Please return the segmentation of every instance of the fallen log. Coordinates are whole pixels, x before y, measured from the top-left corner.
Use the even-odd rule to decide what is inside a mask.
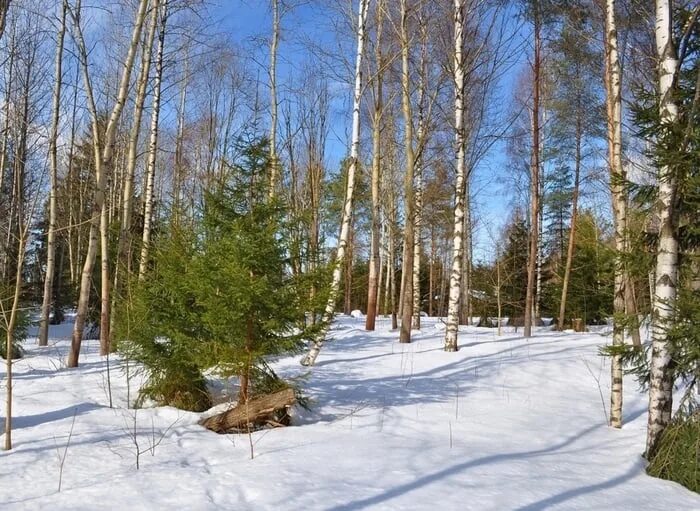
[[[246,403],[239,404],[233,408],[202,420],[198,423],[206,428],[218,433],[245,432],[270,426],[277,427],[289,424],[288,409],[296,403],[296,396],[293,388],[287,388],[280,391],[251,399]]]

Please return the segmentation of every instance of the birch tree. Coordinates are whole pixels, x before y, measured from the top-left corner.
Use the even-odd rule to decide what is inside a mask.
[[[667,333],[672,324],[677,296],[678,268],[678,252],[677,177],[672,166],[665,161],[659,169],[657,199],[659,231],[653,304],[652,351],[650,374],[648,420],[646,447],[646,458],[653,457],[661,435],[671,420],[673,391],[672,358]],[[659,111],[662,128],[667,131],[678,121],[678,108],[674,94],[679,74],[679,61],[673,36],[673,13],[671,0],[656,0],[656,20],[655,31],[658,60],[658,79]],[[669,135],[665,132],[662,137]]]
[[[53,293],[53,284],[55,268],[56,228],[57,207],[58,163],[57,146],[61,100],[63,52],[68,5],[67,0],[63,0],[61,10],[61,17],[57,40],[55,62],[52,120],[49,145],[50,173],[49,219],[47,238],[47,260],[44,284],[44,289],[40,321],[38,342],[40,346],[48,346],[48,335],[49,317]]]
[[[139,74],[136,81],[136,91],[131,129],[129,135],[126,171],[124,176],[121,203],[121,217],[117,253],[117,259],[114,272],[114,278],[113,293],[115,297],[119,294],[119,278],[121,270],[127,271],[129,264],[127,264],[129,239],[131,230],[134,192],[134,180],[138,157],[139,143],[144,106],[147,93],[152,58],[151,54],[156,33],[159,23],[160,0],[155,0],[151,9],[150,27],[142,48]]]
[[[278,121],[277,78],[276,68],[277,62],[277,52],[279,37],[280,25],[279,0],[271,0],[273,20],[272,23],[272,35],[270,45],[270,65],[269,69],[270,91],[270,107],[271,111],[269,148],[270,154],[270,197],[274,196],[278,180],[279,169],[279,165],[277,153],[277,127]]]
[[[109,296],[105,296],[105,286],[109,287],[109,280],[104,282],[105,265],[107,256],[106,233],[105,197],[107,174],[113,163],[116,130],[128,95],[131,74],[141,36],[142,28],[147,14],[148,0],[140,0],[135,20],[130,42],[119,83],[117,98],[109,117],[103,135],[100,128],[98,113],[88,66],[88,53],[80,23],[80,4],[72,10],[74,36],[77,46],[91,121],[92,140],[94,157],[96,183],[93,201],[93,215],[90,222],[90,231],[87,251],[82,270],[78,303],[69,356],[67,363],[68,367],[77,367],[79,359],[80,349],[87,316],[92,275],[97,249],[99,234],[103,252],[102,259],[103,283],[101,307],[101,328],[109,325]],[[100,353],[106,354],[109,350],[108,337],[101,333]]]
[[[410,40],[408,30],[408,11],[407,0],[401,0],[400,7],[401,80],[402,102],[402,110],[404,125],[404,142],[405,162],[404,185],[404,221],[405,221],[402,258],[401,309],[400,343],[411,343],[411,333],[413,309],[413,275],[414,245],[415,241],[414,228],[415,221],[414,214],[414,188],[415,156],[412,106],[411,101],[409,56],[410,52]]]
[[[622,163],[621,129],[622,125],[621,72],[618,47],[615,6],[615,0],[606,0],[605,23],[605,50],[606,64],[605,69],[606,77],[608,151],[616,253],[613,307],[614,311],[613,346],[624,346],[624,327],[620,321],[625,312],[625,280],[623,257],[626,250],[627,200],[625,189],[625,174]],[[619,429],[622,425],[622,394],[623,376],[622,357],[620,353],[613,353],[611,365],[611,396],[610,425]]]
[[[153,207],[154,183],[158,144],[159,128],[159,120],[161,104],[161,94],[163,71],[163,66],[166,26],[168,15],[168,0],[162,0],[160,23],[156,61],[156,68],[151,117],[151,121],[148,151],[148,158],[146,172],[146,185],[143,216],[144,220],[138,279],[142,281],[145,277],[149,258]]]
[[[359,155],[360,133],[360,111],[363,86],[362,67],[362,61],[366,36],[366,27],[368,12],[369,0],[359,0],[358,11],[357,40],[357,47],[354,80],[352,124],[352,131],[350,147],[350,164],[348,170],[344,204],[342,214],[340,235],[338,239],[329,294],[323,317],[324,324],[329,325],[333,318],[340,285],[341,274],[345,259],[350,232],[353,207],[353,198],[355,179]],[[303,366],[312,366],[321,350],[326,332],[324,330],[311,344],[309,351],[301,361]]]
[[[464,232],[465,182],[466,178],[465,159],[466,142],[464,120],[465,67],[463,54],[464,40],[465,5],[463,0],[454,0],[454,61],[453,65],[455,98],[455,131],[456,165],[453,234],[452,245],[452,265],[449,284],[449,295],[444,350],[450,352],[457,352],[458,348],[459,307],[460,306]]]

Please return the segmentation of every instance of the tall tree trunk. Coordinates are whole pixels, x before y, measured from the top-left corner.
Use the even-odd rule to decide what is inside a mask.
[[[575,241],[576,225],[578,217],[578,205],[580,182],[580,178],[582,159],[582,137],[583,127],[582,110],[583,106],[578,96],[577,102],[575,136],[576,140],[575,145],[575,160],[574,183],[572,198],[572,212],[566,256],[565,269],[562,286],[559,315],[558,320],[558,330],[562,331],[564,328],[566,313],[566,305],[571,272],[575,247]]]
[[[13,373],[12,350],[14,343],[14,336],[18,318],[19,304],[22,288],[24,255],[28,230],[21,227],[20,234],[18,238],[18,258],[16,266],[16,272],[12,307],[9,318],[4,317],[6,334],[6,374],[5,378],[6,404],[4,431],[5,439],[4,446],[5,450],[11,450],[12,446],[12,423],[13,383],[12,379]]]
[[[371,183],[372,217],[370,252],[368,283],[368,302],[365,329],[372,332],[375,328],[375,323],[377,312],[377,301],[379,286],[379,278],[377,274],[381,273],[380,254],[381,209],[380,204],[381,136],[381,120],[383,104],[382,96],[383,62],[382,49],[383,7],[383,0],[378,0],[376,6],[376,21],[377,22],[375,48],[376,73],[374,79],[376,86],[374,102],[374,109],[372,119],[372,141],[373,145]]]
[[[48,346],[48,335],[49,317],[53,294],[53,285],[55,264],[56,229],[57,201],[56,197],[58,182],[58,169],[57,144],[60,114],[63,52],[66,25],[67,9],[67,0],[62,0],[61,23],[58,33],[55,61],[55,81],[53,95],[53,101],[52,122],[49,145],[50,171],[49,222],[47,237],[47,259],[39,331],[39,346]]]
[[[395,204],[393,200],[393,191],[392,193],[391,210],[389,222],[388,256],[389,274],[389,290],[390,298],[389,303],[391,319],[391,329],[395,331],[398,327],[396,303],[396,282],[395,245],[394,247],[395,239],[394,225],[396,225]]]
[[[428,314],[431,318],[434,314],[434,310],[433,308],[435,292],[435,269],[436,247],[435,234],[434,229],[431,225],[430,244],[429,276],[429,293],[428,310]]]
[[[100,133],[97,110],[88,69],[87,52],[79,19],[80,5],[76,7],[77,13],[73,13],[74,22],[81,63],[92,124],[93,149],[95,160],[96,185],[95,189],[88,248],[82,271],[79,297],[75,323],[72,336],[71,348],[68,359],[67,367],[77,367],[85,324],[87,316],[92,275],[96,254],[106,187],[106,174],[112,164],[116,129],[128,95],[131,74],[139,43],[149,1],[141,0],[138,9],[128,51],[118,89],[117,99],[111,113],[103,137]],[[107,351],[109,347],[101,346],[101,351]]]
[[[615,7],[615,0],[606,0],[606,82],[607,96],[609,161],[616,252],[613,305],[615,316],[613,331],[613,346],[620,347],[624,345],[624,327],[619,319],[625,312],[625,288],[624,255],[627,247],[626,240],[627,204],[625,189],[625,175],[622,163],[621,134],[621,70],[618,52]],[[621,355],[615,353],[611,358],[611,398],[610,425],[617,428],[622,427],[622,400],[623,372]]]
[[[4,189],[3,185],[5,177],[5,170],[8,164],[8,155],[11,130],[10,122],[11,118],[12,92],[12,88],[15,63],[15,38],[13,29],[11,39],[8,48],[9,55],[7,65],[8,70],[7,83],[4,99],[4,104],[3,115],[4,119],[2,137],[2,146],[0,149],[0,191]],[[0,240],[0,279],[5,280],[8,278],[8,274],[11,252],[10,247],[11,239],[9,235],[11,231],[10,225],[12,221],[12,207],[7,210],[1,212],[7,216],[8,222],[8,237],[4,240]]]
[[[342,215],[340,234],[334,263],[334,267],[327,304],[324,312],[323,321],[325,325],[329,325],[333,318],[340,284],[340,280],[350,231],[350,225],[353,209],[353,198],[356,172],[359,155],[360,133],[360,113],[362,90],[362,59],[366,35],[366,28],[369,0],[359,0],[357,36],[357,49],[355,71],[355,83],[353,95],[352,134],[350,152],[350,165],[348,169],[348,174],[344,204]],[[309,352],[301,361],[302,365],[309,366],[313,365],[322,347],[326,332],[324,331],[311,344]]]
[[[545,151],[545,140],[546,136],[545,129],[547,125],[547,92],[546,83],[540,82],[540,99],[539,103],[542,117],[539,132],[539,145],[538,150],[539,156],[538,179],[538,213],[536,277],[533,318],[535,321],[541,316],[540,311],[542,288],[542,274],[544,259],[544,238],[543,234],[544,220],[544,209],[541,205],[545,192],[545,163],[544,159]],[[547,65],[544,61],[542,65]]]
[[[165,38],[168,13],[168,0],[163,0],[158,40],[156,63],[156,71],[153,98],[147,166],[147,177],[144,210],[144,224],[138,277],[140,281],[144,280],[148,264],[151,239],[151,226],[153,218],[153,193],[157,155],[159,128],[159,118],[160,112]]]
[[[184,209],[182,197],[184,186],[184,170],[183,153],[184,139],[185,113],[187,102],[187,79],[189,75],[189,54],[186,50],[185,59],[185,69],[184,76],[180,79],[181,84],[179,105],[177,112],[177,122],[175,148],[174,163],[174,174],[175,172],[173,195],[173,222],[176,227],[180,227],[180,220]]]
[[[463,50],[464,46],[464,20],[465,13],[464,0],[454,0],[454,29],[455,33],[454,50],[455,121],[456,163],[455,190],[455,198],[452,249],[452,266],[449,282],[449,295],[444,350],[448,352],[458,352],[458,335],[462,272],[462,257],[464,234],[465,183],[466,179],[465,156],[466,142],[464,120],[465,67]]]
[[[13,183],[13,196],[16,201],[16,215],[17,223],[16,238],[12,239],[17,243],[17,252],[15,261],[14,290],[12,305],[8,318],[6,310],[2,310],[2,318],[6,332],[6,376],[5,381],[6,393],[5,429],[5,450],[10,450],[12,446],[11,436],[12,430],[12,401],[13,397],[12,376],[12,350],[14,343],[14,335],[18,317],[23,278],[23,268],[26,244],[31,223],[29,218],[25,223],[24,192],[27,152],[27,145],[29,121],[29,102],[33,56],[26,64],[25,89],[23,95],[19,134],[15,156]]]
[[[646,456],[650,460],[656,452],[659,438],[671,420],[673,383],[672,358],[667,338],[668,331],[672,324],[677,295],[678,269],[678,223],[676,207],[677,195],[677,179],[673,168],[668,164],[663,164],[659,170],[658,181],[658,197],[659,235],[656,262],[656,275],[653,306],[652,351],[650,374],[648,424],[646,447]],[[679,70],[679,63],[673,38],[672,8],[670,0],[656,0],[656,44],[659,62],[659,100],[660,119],[665,129],[678,121],[678,107],[674,96]]]
[[[420,282],[421,260],[420,261],[421,251],[423,201],[424,147],[426,134],[425,119],[425,96],[426,84],[427,44],[427,36],[422,38],[421,60],[418,93],[418,125],[417,136],[419,148],[415,166],[414,217],[414,232],[412,277],[413,297],[413,309],[412,328],[417,330],[421,329],[421,319],[422,299]],[[423,16],[420,14],[421,33],[425,33]]]
[[[527,283],[524,317],[524,337],[528,338],[532,336],[532,330],[535,294],[535,283],[539,241],[539,192],[540,156],[540,89],[541,81],[540,77],[541,59],[541,25],[539,0],[534,0],[533,4],[534,30],[533,92],[532,129],[532,150],[530,196],[530,234]]]
[[[75,251],[74,248],[74,238],[73,234],[75,230],[80,231],[80,226],[75,227],[78,222],[75,221],[76,216],[74,204],[74,185],[76,180],[74,176],[75,169],[74,160],[75,145],[77,128],[77,97],[78,87],[75,86],[72,101],[71,124],[70,139],[68,153],[68,166],[66,176],[68,183],[68,221],[67,232],[69,259],[70,282],[72,290],[76,288],[77,281],[79,254],[77,251],[77,239]],[[76,72],[75,83],[78,83],[80,75],[80,67],[76,65]],[[81,188],[78,184],[78,192]]]
[[[109,264],[109,226],[107,200],[103,200],[100,212],[100,252],[101,290],[100,294],[101,298],[100,319],[100,355],[104,356],[108,354],[110,349],[110,289]]]
[[[277,153],[277,129],[278,117],[277,98],[276,75],[277,53],[280,26],[279,13],[279,0],[271,0],[272,4],[273,23],[272,28],[272,36],[270,46],[270,67],[269,71],[270,77],[270,105],[271,111],[269,148],[270,154],[270,187],[269,191],[270,197],[274,196],[279,178],[279,165]]]
[[[123,180],[123,188],[121,198],[121,217],[117,256],[114,272],[113,293],[113,304],[120,292],[120,271],[128,272],[128,248],[130,240],[132,210],[134,194],[133,189],[136,165],[138,157],[138,148],[145,100],[146,96],[151,64],[151,53],[158,24],[158,17],[160,6],[160,0],[154,0],[152,7],[150,25],[148,33],[141,52],[141,61],[137,84],[132,124],[129,136],[126,170]]]
[[[415,238],[414,233],[414,181],[415,155],[413,143],[413,122],[410,87],[409,56],[408,11],[407,0],[401,0],[401,25],[400,29],[402,68],[401,78],[402,98],[402,110],[404,122],[405,167],[404,184],[404,202],[405,222],[403,246],[402,271],[402,302],[400,336],[400,343],[410,343],[413,311],[413,266]]]

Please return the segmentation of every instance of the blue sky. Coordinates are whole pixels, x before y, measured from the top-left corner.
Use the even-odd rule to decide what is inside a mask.
[[[493,243],[490,236],[499,236],[500,229],[509,218],[512,200],[508,183],[509,164],[504,143],[497,143],[473,175],[474,216],[481,225],[475,233],[475,259],[490,259]],[[343,59],[352,61],[355,41],[350,35],[339,43],[331,24],[331,17],[317,6],[307,3],[296,8],[282,19],[282,38],[279,49],[278,78],[281,84],[309,59],[309,51],[300,41],[309,40],[331,51],[344,52]],[[268,43],[271,27],[271,15],[268,0],[219,0],[208,8],[211,16],[225,32],[251,52],[260,64],[261,79],[267,71],[268,57]],[[333,105],[331,133],[327,150],[327,162],[331,170],[336,169],[341,158],[346,154],[348,129],[350,118],[350,100],[351,90],[349,83],[341,84],[337,87],[341,92]],[[512,95],[518,74],[528,63],[526,50],[515,55],[513,67],[503,76],[499,91],[499,104],[506,105],[512,101]],[[525,27],[516,37],[526,37],[529,29]],[[338,0],[338,5],[349,5],[349,0]],[[350,73],[346,73],[346,81],[351,79]],[[357,2],[352,1],[354,10]]]

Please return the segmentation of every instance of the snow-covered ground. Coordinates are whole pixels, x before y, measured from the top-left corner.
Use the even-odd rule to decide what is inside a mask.
[[[55,327],[50,348],[39,349],[29,340],[27,357],[15,364],[14,450],[0,453],[0,509],[90,510],[94,509],[353,510],[365,509],[514,510],[567,509],[598,510],[700,510],[700,497],[678,485],[646,476],[642,457],[646,419],[646,400],[632,379],[626,379],[624,429],[615,431],[604,424],[609,390],[608,362],[597,355],[598,346],[609,340],[600,334],[565,334],[541,331],[529,342],[513,332],[496,338],[495,330],[470,327],[461,333],[459,353],[442,352],[442,335],[431,318],[423,318],[423,329],[410,345],[399,345],[386,320],[379,320],[377,333],[365,333],[362,319],[342,318],[334,327],[332,338],[302,385],[312,402],[312,410],[300,412],[293,427],[253,433],[255,458],[251,460],[248,436],[214,434],[196,425],[199,415],[170,408],[126,410],[126,378],[112,360],[111,381],[114,409],[108,406],[106,362],[97,353],[97,342],[86,342],[79,370],[68,370],[61,364],[67,350],[70,325]],[[305,373],[294,357],[277,362],[279,373],[291,377]],[[140,457],[137,471],[133,435],[135,420]],[[61,489],[58,493],[60,458],[65,454]]]

